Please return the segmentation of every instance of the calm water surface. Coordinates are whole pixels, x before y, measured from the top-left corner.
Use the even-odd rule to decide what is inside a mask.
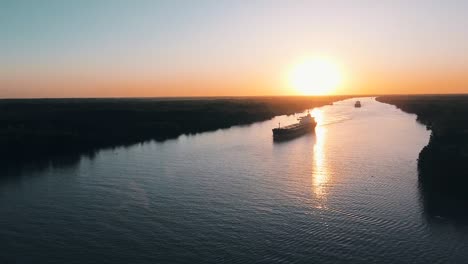
[[[365,98],[361,109],[353,108],[354,99],[312,110],[319,123],[315,133],[285,142],[272,142],[271,127],[295,122],[295,116],[280,116],[265,122],[179,138],[161,143],[153,142],[101,151],[92,157],[83,156],[78,159],[55,161],[44,168],[27,167],[20,171],[8,171],[0,180],[0,263],[234,263],[468,263],[468,225],[452,219],[428,213],[427,206],[419,189],[416,165],[418,153],[428,142],[429,132],[415,121],[416,116],[406,114],[389,105],[379,103],[370,98]]]

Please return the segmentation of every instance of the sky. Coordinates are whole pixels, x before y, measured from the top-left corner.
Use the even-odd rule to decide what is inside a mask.
[[[0,0],[0,98],[92,97],[225,96],[289,95],[302,94],[288,82],[288,72],[304,58],[325,58],[339,69],[342,82],[329,93],[338,94],[403,94],[426,93],[468,93],[468,1],[373,1],[305,1],[205,0],[135,1],[105,0],[44,0],[40,1]]]

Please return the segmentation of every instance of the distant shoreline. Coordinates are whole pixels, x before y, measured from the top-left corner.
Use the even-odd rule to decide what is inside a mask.
[[[168,139],[177,137],[183,134],[192,134],[226,128],[238,125],[244,125],[267,120],[279,115],[287,115],[301,112],[306,109],[322,106],[348,98],[350,96],[319,96],[315,97],[295,96],[285,97],[253,97],[245,98],[191,99],[163,100],[127,98],[117,99],[102,98],[88,99],[22,99],[0,100],[0,112],[4,113],[0,118],[0,155],[4,161],[14,161],[33,160],[69,154],[86,153],[92,152],[105,148],[129,145],[150,140],[162,141]]]
[[[418,160],[418,168],[420,175],[420,180],[424,185],[427,192],[459,199],[468,199],[468,194],[466,190],[468,187],[468,95],[464,95],[448,96],[385,96],[377,97],[376,100],[380,102],[394,105],[403,111],[409,113],[417,114],[417,121],[425,125],[431,132],[429,143],[421,150]]]
[[[161,96],[139,97],[118,97],[120,96],[112,97],[107,96],[99,97],[0,97],[0,101],[7,100],[144,100],[167,101],[194,100],[207,100],[230,99],[254,99],[277,98],[283,98],[322,97],[342,97],[346,98],[363,97],[376,97],[399,96],[464,96],[468,95],[467,93],[430,93],[426,94],[348,94],[324,95],[311,96],[299,95],[259,95],[251,96],[247,95],[243,96],[242,95],[238,96]]]

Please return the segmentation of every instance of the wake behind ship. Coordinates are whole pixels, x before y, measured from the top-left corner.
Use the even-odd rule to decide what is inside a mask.
[[[294,124],[283,127],[280,127],[272,129],[273,133],[273,138],[276,140],[286,139],[296,137],[312,131],[314,130],[317,124],[315,120],[310,114],[308,111],[308,115],[298,118],[299,122],[299,123]]]

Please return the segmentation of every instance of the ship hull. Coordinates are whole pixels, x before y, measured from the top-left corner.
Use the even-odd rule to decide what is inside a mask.
[[[316,126],[315,122],[310,124],[305,124],[291,128],[277,128],[273,129],[273,137],[275,140],[288,139],[298,137],[307,133],[313,132]]]

